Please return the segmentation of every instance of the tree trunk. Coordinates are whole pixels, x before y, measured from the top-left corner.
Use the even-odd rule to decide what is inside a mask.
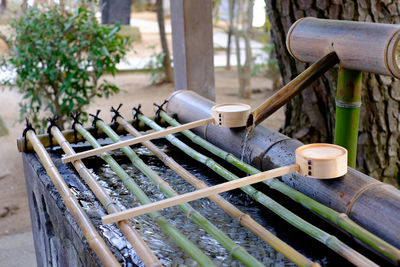
[[[163,65],[165,73],[165,77],[163,81],[166,82],[173,82],[174,76],[173,71],[171,65],[171,60],[168,46],[166,38],[165,27],[164,15],[163,6],[163,0],[157,0],[156,4],[157,10],[157,17],[159,28],[161,45],[164,56],[163,59]]]
[[[228,31],[227,50],[226,49],[227,62],[226,69],[229,70],[230,70],[231,66],[230,62],[231,48],[231,41],[233,32],[233,28],[234,12],[235,0],[229,0],[229,14]]]
[[[0,11],[5,11],[7,8],[7,0],[0,0],[1,1],[0,8],[1,6]]]
[[[400,82],[391,77],[364,73],[363,77],[361,117],[360,121],[357,160],[357,169],[382,181],[399,186],[399,134],[400,128],[399,124]],[[365,21],[372,22],[396,24],[400,23],[400,5],[397,1],[335,0],[312,1],[308,0],[297,1],[293,0],[265,0],[267,7],[267,12],[271,25],[271,33],[275,48],[280,70],[284,85],[305,69],[308,65],[294,60],[288,52],[285,45],[286,35],[290,26],[298,19],[307,16],[332,19]],[[281,130],[286,134],[300,140],[305,143],[318,142],[333,142],[335,114],[335,100],[337,76],[337,68],[329,71],[321,78],[287,104],[285,113],[286,117],[284,124]]]
[[[251,47],[250,43],[252,23],[253,13],[253,6],[254,2],[253,0],[247,1],[240,0],[236,2],[238,7],[236,14],[236,26],[234,30],[235,40],[236,45],[237,65],[239,85],[239,95],[245,99],[251,98],[252,93],[251,90],[251,76],[252,58]],[[243,32],[243,37],[245,44],[245,61],[242,67],[241,62],[241,51],[240,42],[241,32]]]
[[[22,6],[22,10],[24,13],[27,9],[27,5],[28,7],[27,2],[27,0],[23,0]]]

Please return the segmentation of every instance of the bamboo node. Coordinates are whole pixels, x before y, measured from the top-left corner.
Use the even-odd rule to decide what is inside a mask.
[[[243,213],[236,218],[240,224],[241,222],[242,224],[242,220],[244,217],[251,218],[248,214]]]
[[[87,169],[85,168],[87,167],[83,166],[77,170],[78,174],[81,175],[81,171],[85,171]]]
[[[234,253],[236,249],[240,249],[241,247],[238,245],[236,243],[230,251],[229,254],[230,258]]]
[[[158,219],[163,216],[160,214],[158,214],[153,217],[153,222],[156,223],[157,223]]]
[[[105,206],[105,209],[108,211],[109,206],[112,205],[116,205],[118,204],[114,201],[112,201],[108,202]]]
[[[336,219],[336,223],[338,223],[342,220],[347,218],[348,216],[348,215],[344,213],[340,213],[340,215],[339,213]]]

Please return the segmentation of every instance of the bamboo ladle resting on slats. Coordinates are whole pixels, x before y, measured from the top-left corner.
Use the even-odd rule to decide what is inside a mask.
[[[214,186],[198,190],[171,198],[119,212],[102,217],[103,224],[107,224],[134,217],[151,212],[213,195],[228,191],[241,187],[291,173],[296,171],[304,176],[319,179],[328,179],[340,177],[347,173],[347,150],[340,146],[329,144],[311,144],[302,146],[296,149],[296,164],[281,167],[253,175],[240,179],[227,182]]]
[[[186,130],[194,128],[211,123],[224,127],[241,127],[246,126],[246,123],[249,116],[251,107],[245,104],[220,104],[212,107],[212,115],[213,117],[196,121],[179,126],[170,128],[163,131],[155,132],[135,138],[94,149],[72,155],[62,158],[63,163],[73,162],[73,161],[100,154],[101,153],[116,149],[150,140]]]

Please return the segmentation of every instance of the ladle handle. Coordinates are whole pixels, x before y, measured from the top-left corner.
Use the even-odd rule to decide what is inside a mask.
[[[130,218],[155,211],[195,200],[217,194],[228,191],[248,185],[260,182],[269,179],[288,174],[299,170],[299,165],[296,164],[292,165],[281,167],[260,173],[250,176],[216,185],[214,186],[201,189],[195,191],[149,204],[125,210],[121,212],[112,214],[102,217],[103,224],[107,224]]]
[[[99,148],[93,149],[72,155],[68,156],[62,158],[62,162],[65,163],[72,162],[76,160],[85,158],[103,153],[109,151],[132,145],[146,141],[162,137],[171,134],[198,127],[207,124],[215,122],[213,118],[207,118],[182,125],[166,129],[162,131],[155,132],[135,138],[112,144],[104,146]]]
[[[263,103],[253,110],[249,116],[247,123],[247,127],[251,127],[260,123],[285,104],[297,94],[318,78],[323,74],[329,69],[339,62],[339,58],[337,56],[335,52],[331,52],[326,55],[314,63],[308,68],[274,94],[270,97]]]

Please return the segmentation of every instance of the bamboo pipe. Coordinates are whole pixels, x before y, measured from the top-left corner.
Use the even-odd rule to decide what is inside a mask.
[[[63,137],[64,136],[68,142],[72,143],[85,141],[84,137],[77,133],[76,140],[75,138],[73,129],[62,130]],[[27,152],[32,151],[32,144],[28,141],[25,147],[25,138],[17,138],[17,147],[19,152]],[[45,148],[50,146],[50,139],[48,134],[41,134],[36,136]],[[129,120],[128,122],[132,124],[135,123],[135,127],[143,131],[150,129],[144,123],[137,121]],[[107,136],[99,129],[97,129],[97,133],[98,138],[103,138]],[[157,119],[160,124],[164,126],[167,126],[164,120],[160,119],[156,117],[150,117],[154,120]],[[124,133],[123,127],[118,127],[116,131],[119,135]],[[96,129],[93,127],[87,127],[86,130],[90,132],[94,133]],[[56,139],[52,136],[52,145],[59,145]]]
[[[103,224],[108,224],[145,214],[177,205],[213,195],[221,193],[266,180],[291,173],[299,170],[299,166],[296,164],[292,165],[281,167],[250,176],[227,182],[198,190],[156,202],[149,204],[140,206],[122,211],[118,213],[107,215],[102,217]]]
[[[136,138],[131,139],[116,143],[111,144],[97,148],[72,155],[68,156],[62,158],[62,162],[65,163],[72,162],[76,160],[85,158],[103,153],[108,151],[122,148],[126,146],[133,145],[144,141],[153,139],[161,137],[165,135],[170,134],[176,133],[181,131],[197,127],[210,123],[214,122],[214,118],[208,118],[183,125],[166,129],[162,132],[156,132]]]
[[[256,267],[256,266],[263,267],[264,265],[246,251],[246,250],[231,239],[214,225],[188,204],[187,203],[179,205],[179,207],[188,218],[202,228],[223,246],[229,253],[234,258],[238,260],[247,266],[251,266]],[[167,182],[166,182],[140,159],[136,153],[129,147],[125,147],[121,149],[131,161],[136,168],[137,168],[158,187],[160,191],[169,198],[173,198],[179,194],[173,190]],[[114,142],[120,142],[121,140],[119,136],[108,126],[102,121],[97,121],[96,123],[98,127],[103,129]]]
[[[211,266],[215,266],[215,264],[198,248],[178,230],[173,226],[158,212],[153,212],[149,214],[149,215],[172,240],[179,246],[201,266],[207,267]],[[147,196],[134,181],[122,168],[107,152],[100,154],[100,156],[104,161],[108,163],[110,167],[114,170],[131,192],[135,195],[139,202],[143,204],[151,203],[151,200]],[[100,147],[100,145],[94,137],[79,124],[75,127],[85,139],[95,148]]]
[[[362,93],[361,89],[362,83],[362,73],[363,72],[341,68],[339,69],[338,78],[336,100],[336,113],[334,143],[345,147],[348,151],[348,162],[350,167],[355,168],[356,164],[358,132],[360,115],[361,97]]]
[[[302,267],[311,266],[316,267],[320,264],[311,261],[274,235],[254,220],[248,214],[244,213],[228,201],[219,195],[211,195],[209,198],[219,206],[233,218],[239,221],[239,223],[251,231],[262,239],[277,251],[293,262],[298,266]],[[196,177],[180,165],[171,157],[166,154],[150,141],[141,142],[147,148],[165,164],[197,189],[207,188],[208,186],[202,181]],[[127,132],[136,137],[141,136],[140,132],[135,129],[132,125],[122,118],[118,116],[117,121]]]
[[[335,237],[318,228],[299,217],[263,193],[250,186],[245,186],[240,189],[250,196],[255,200],[266,207],[291,224],[325,245],[352,263],[357,266],[377,266],[377,265],[353,249],[349,247],[341,241]],[[172,144],[191,157],[205,165],[228,180],[233,180],[240,178],[227,170],[210,158],[205,156],[188,146],[172,135],[168,135],[164,137]],[[138,115],[139,119],[155,130],[162,130],[162,127],[159,126],[154,122],[142,115]]]
[[[136,230],[132,226],[128,220],[118,221],[117,225],[135,250],[145,265],[146,266],[150,267],[163,266]],[[101,203],[108,213],[116,213],[122,211],[119,207],[107,193],[102,186],[98,183],[96,179],[83,163],[81,160],[73,161],[73,166]],[[65,153],[69,155],[76,154],[70,143],[65,138],[60,130],[56,127],[52,127],[51,132],[54,137]]]
[[[267,100],[252,111],[248,118],[246,126],[249,128],[251,128],[260,123],[295,96],[323,74],[329,69],[339,62],[339,58],[337,56],[335,52],[330,52],[323,55],[314,63],[308,68],[274,94],[270,97]]]
[[[298,19],[291,27],[288,32],[286,40],[286,45],[291,55],[299,61],[313,63],[328,52],[335,51],[340,60],[340,66],[347,69],[370,72],[378,74],[389,75],[400,79],[399,57],[400,25],[337,20],[320,19],[309,17]]]
[[[265,181],[270,188],[277,190],[308,209],[323,217],[366,244],[377,252],[387,257],[394,262],[400,262],[400,250],[368,231],[364,228],[357,224],[344,213],[340,213],[314,200],[309,197],[285,184],[277,179]],[[262,172],[251,165],[242,161],[230,153],[223,150],[197,135],[188,130],[181,133],[193,142],[248,174],[254,174]],[[172,118],[166,112],[161,111],[160,116],[169,124],[173,126],[179,126],[179,122]]]
[[[26,137],[32,145],[35,152],[36,152],[45,168],[47,173],[60,194],[66,206],[73,216],[86,238],[90,246],[103,264],[106,266],[121,266],[93,225],[81,206],[73,195],[52,161],[46,150],[40,142],[33,130],[28,130],[26,133]]]

